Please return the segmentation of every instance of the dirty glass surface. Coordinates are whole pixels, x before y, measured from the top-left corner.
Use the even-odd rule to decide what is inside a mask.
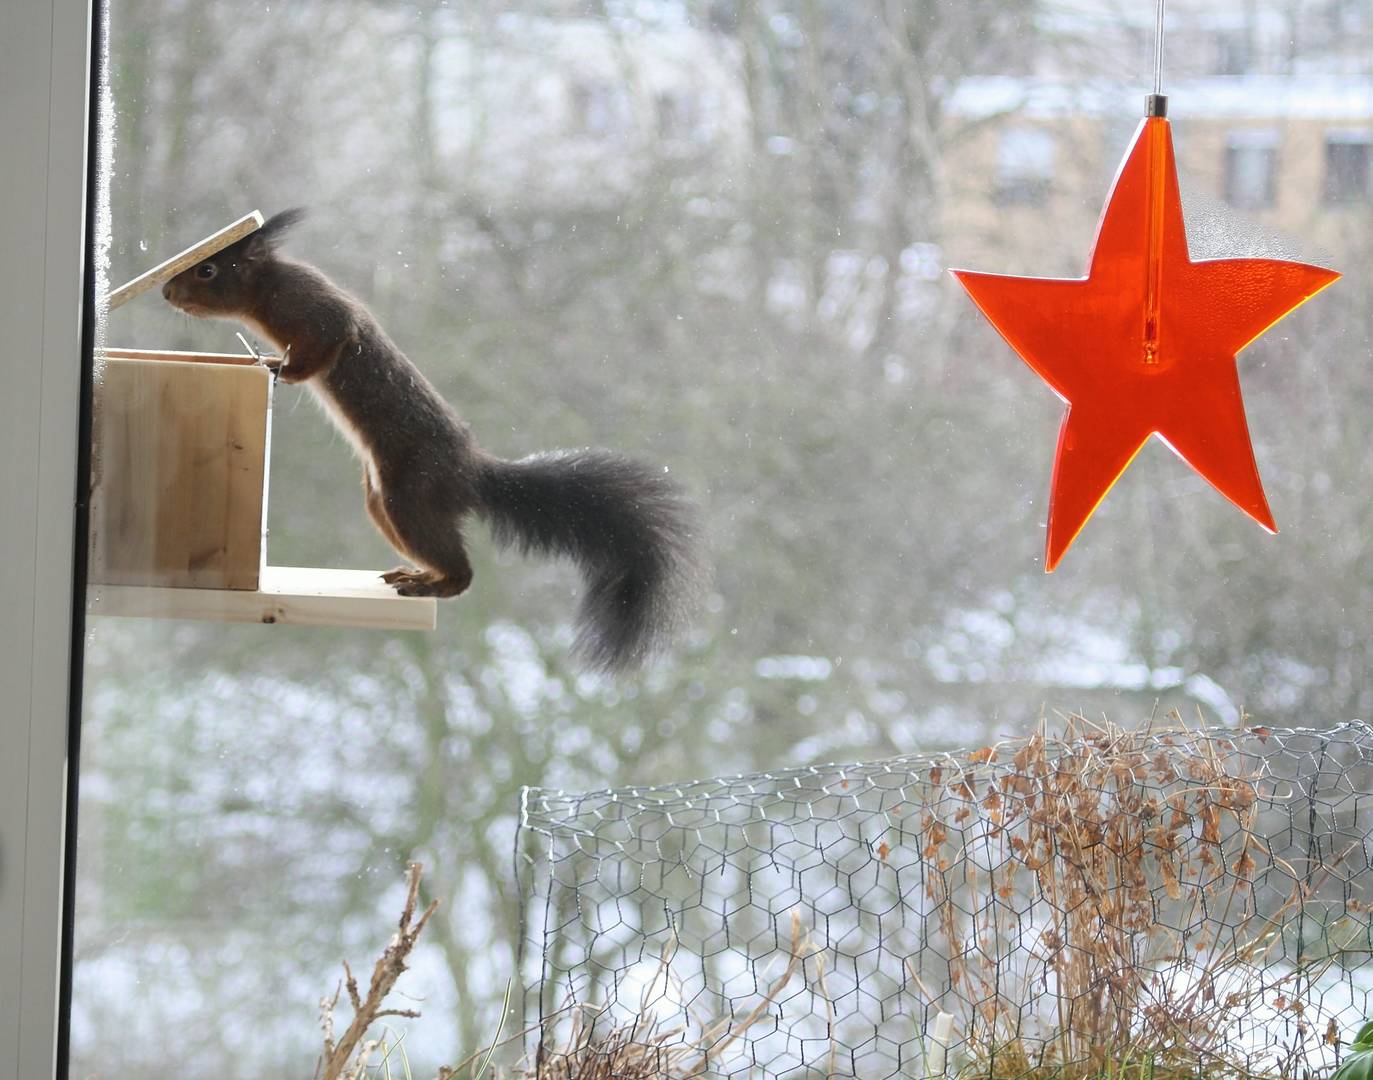
[[[1238,356],[1254,452],[1279,532],[1269,538],[1157,442],[1145,447],[1051,576],[1042,567],[1050,459],[1062,405],[984,321],[944,268],[1053,276],[1082,275],[1106,191],[1141,114],[1151,73],[1152,8],[1086,0],[499,2],[452,4],[341,0],[265,3],[111,0],[106,108],[109,282],[124,281],[248,211],[309,207],[288,247],[359,297],[497,455],[603,445],[668,467],[702,509],[712,581],[689,629],[661,661],[627,678],[590,676],[568,655],[578,582],[570,567],[498,553],[474,526],[476,584],[427,633],[105,616],[93,594],[85,676],[73,1025],[74,1077],[305,1076],[320,1046],[315,1013],[344,956],[364,967],[391,929],[406,862],[419,858],[441,907],[403,987],[425,1015],[403,1025],[416,1076],[467,1055],[492,1037],[522,929],[511,851],[522,785],[584,790],[888,756],[980,743],[1070,709],[1134,724],[1174,708],[1216,723],[1330,726],[1373,707],[1367,409],[1373,397],[1373,307],[1362,271],[1373,255],[1368,152],[1373,124],[1373,11],[1368,4],[1172,3],[1165,81],[1192,257],[1266,255],[1334,266],[1346,276]],[[397,561],[364,514],[353,453],[305,391],[278,384],[272,406],[268,527],[274,565],[385,570]],[[178,315],[154,291],[109,314],[102,333],[109,347],[244,352],[231,327]]]

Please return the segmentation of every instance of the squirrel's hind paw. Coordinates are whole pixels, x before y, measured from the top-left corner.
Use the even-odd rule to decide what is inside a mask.
[[[471,581],[470,573],[462,578],[441,575],[431,571],[422,571],[399,568],[382,576],[401,596],[447,598],[457,596],[466,590]]]

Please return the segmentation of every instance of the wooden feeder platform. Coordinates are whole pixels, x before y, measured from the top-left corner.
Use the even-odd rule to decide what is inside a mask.
[[[433,630],[436,624],[436,601],[432,598],[401,597],[372,571],[274,566],[264,566],[257,590],[230,590],[174,587],[91,585],[88,600],[88,615],[142,617],[288,625],[333,626],[397,630]]]

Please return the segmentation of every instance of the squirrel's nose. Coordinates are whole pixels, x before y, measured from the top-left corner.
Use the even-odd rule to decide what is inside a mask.
[[[164,299],[171,300],[172,285],[171,281],[168,281],[162,286],[161,293]]]

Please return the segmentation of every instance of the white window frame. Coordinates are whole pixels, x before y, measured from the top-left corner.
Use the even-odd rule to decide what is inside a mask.
[[[0,24],[0,320],[0,671],[0,1080],[42,1080],[58,1076],[64,937],[64,880],[69,734],[72,723],[73,626],[76,507],[81,411],[88,125],[92,0],[20,0],[5,5]]]

